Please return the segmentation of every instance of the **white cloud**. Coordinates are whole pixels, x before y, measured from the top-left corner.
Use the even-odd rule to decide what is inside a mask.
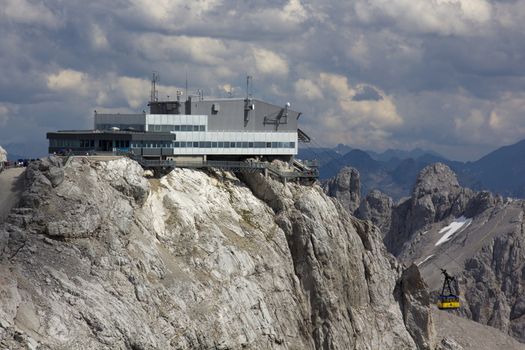
[[[84,73],[77,71],[69,69],[64,69],[55,74],[51,74],[47,76],[47,85],[49,89],[57,91],[67,90],[68,91],[85,92],[88,88],[86,84],[88,84],[87,77]]]
[[[295,82],[294,86],[295,90],[295,94],[300,98],[305,98],[309,100],[322,99],[323,95],[321,90],[313,81],[306,79],[300,79]]]
[[[274,52],[270,50],[262,48],[252,48],[256,68],[260,74],[280,75],[284,76],[288,74],[289,68],[287,61]]]
[[[352,99],[363,89],[360,85],[352,86],[344,75],[321,73],[316,81],[323,98],[318,104],[318,108],[310,113],[315,113],[315,133],[325,141],[325,145],[334,145],[338,143],[350,144],[357,147],[372,148],[388,147],[392,145],[392,133],[403,124],[403,119],[399,114],[393,98],[376,87],[366,85],[380,95],[380,98],[367,100],[356,100]],[[311,80],[304,80],[298,85],[307,87],[314,84]],[[309,93],[305,93],[303,98],[308,99]]]
[[[2,9],[0,11],[0,18],[4,17],[14,22],[29,25],[42,25],[51,28],[55,28],[59,26],[60,22],[56,15],[47,7],[41,2],[30,2],[26,0],[3,0],[1,5]]]
[[[120,103],[123,99],[128,107],[136,110],[144,106],[149,97],[151,84],[150,80],[132,77],[120,76],[112,72],[102,76],[95,77],[83,72],[67,69],[63,69],[55,74],[51,74],[47,76],[47,85],[50,90],[57,92],[61,96],[68,95],[70,99],[77,98],[88,99],[92,99],[96,105],[111,108],[115,108],[115,103]],[[163,94],[176,95],[176,91],[181,89],[174,86],[164,85],[157,84],[157,90]]]
[[[116,82],[113,86],[114,91],[122,94],[125,98],[127,102],[130,107],[136,109],[144,105],[145,100],[148,95],[148,91],[150,88],[150,82],[143,79],[132,78],[128,77],[119,77]]]
[[[394,21],[396,25],[406,31],[411,32],[433,33],[443,35],[462,35],[475,34],[479,32],[483,25],[488,23],[492,15],[492,6],[488,1],[482,0],[370,0],[368,1],[357,1],[355,5],[356,14],[360,20],[366,23],[382,22],[386,19]]]

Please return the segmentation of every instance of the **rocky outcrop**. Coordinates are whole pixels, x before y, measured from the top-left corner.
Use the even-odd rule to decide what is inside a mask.
[[[365,220],[371,220],[373,224],[379,228],[383,235],[390,231],[393,202],[391,198],[378,190],[372,190],[361,202],[359,207],[356,212],[356,216]]]
[[[473,191],[460,187],[455,174],[449,167],[441,163],[436,163],[426,167],[420,172],[413,190],[411,197],[395,207],[392,213],[392,220],[390,229],[385,238],[385,243],[390,252],[397,256],[402,255],[404,250],[408,250],[411,243],[417,239],[416,235],[423,233],[433,223],[445,220],[451,217],[457,217],[463,214],[468,206],[469,202],[475,195]]]
[[[431,301],[427,286],[423,280],[416,265],[414,264],[404,270],[397,286],[399,300],[407,329],[416,343],[419,350],[432,350],[436,349],[436,334],[433,322],[431,310]]]
[[[7,160],[7,151],[3,148],[0,146],[0,163],[8,161]]]
[[[258,175],[246,177],[249,188],[230,173],[207,173],[179,168],[161,179],[144,180],[139,165],[127,159],[103,162],[75,159],[65,168],[54,158],[30,165],[27,174],[29,185],[23,196],[22,207],[17,208],[0,228],[0,347],[12,349],[36,348],[41,349],[238,349],[417,349],[403,321],[403,315],[393,293],[400,268],[382,245],[380,232],[369,223],[352,218],[342,205],[326,196],[320,188],[281,183]]]
[[[354,213],[359,206],[360,202],[360,177],[359,173],[355,168],[349,167],[343,167],[334,178],[328,180],[323,186],[326,194],[339,200],[340,200],[344,207],[352,213]]]
[[[496,237],[485,245],[482,250],[466,262],[463,275],[464,283],[465,306],[464,311],[466,316],[478,322],[500,329],[525,343],[525,234],[523,230],[523,222],[512,231],[507,234]],[[520,215],[523,219],[524,212]]]

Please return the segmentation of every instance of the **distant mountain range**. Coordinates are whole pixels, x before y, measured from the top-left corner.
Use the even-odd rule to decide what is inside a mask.
[[[299,150],[299,159],[318,159],[321,165],[320,170],[321,180],[335,176],[343,166],[352,166],[360,172],[363,196],[375,188],[387,194],[396,200],[409,195],[418,173],[427,165],[438,162],[446,164],[454,170],[458,176],[461,185],[476,190],[486,190],[510,197],[525,198],[525,139],[512,145],[502,147],[488,154],[475,162],[462,162],[450,160],[435,152],[419,149],[408,151],[390,149],[381,153],[356,149],[343,145],[339,145],[334,148],[305,148]]]

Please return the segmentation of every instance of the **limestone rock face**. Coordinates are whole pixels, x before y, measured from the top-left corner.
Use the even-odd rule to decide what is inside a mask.
[[[0,162],[3,162],[7,161],[7,151],[3,148],[0,146]]]
[[[97,162],[75,159],[65,167],[54,158],[33,164],[27,172],[28,185],[21,204],[0,227],[0,348],[19,349],[239,349],[416,349],[416,344],[407,330],[394,291],[400,268],[384,247],[377,227],[351,217],[344,206],[325,195],[319,186],[285,185],[257,174],[246,176],[245,183],[229,173],[207,173],[179,168],[161,179],[144,180],[139,165],[127,159],[105,162]]]
[[[522,342],[525,342],[525,236],[522,225],[515,230],[506,235],[496,237],[472,258],[465,262],[464,283],[465,305],[464,311],[466,316],[476,321],[499,329],[511,335]]]
[[[393,202],[391,198],[385,194],[377,190],[372,190],[361,202],[360,206],[356,212],[356,216],[365,220],[371,220],[373,224],[377,226],[383,234],[387,233],[390,230]]]
[[[434,350],[436,347],[436,334],[432,317],[431,308],[431,301],[427,286],[423,280],[416,265],[414,263],[404,271],[398,283],[399,297],[404,317],[405,324],[409,332],[412,336],[420,350]]]
[[[328,180],[324,186],[325,193],[332,197],[336,198],[341,201],[344,207],[348,209],[353,214],[359,206],[360,202],[360,176],[358,170],[352,167],[344,167],[339,172],[336,177]]]

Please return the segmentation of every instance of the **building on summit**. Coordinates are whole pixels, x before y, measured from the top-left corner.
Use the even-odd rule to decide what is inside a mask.
[[[155,77],[152,83],[152,94],[149,104],[149,113],[129,114],[107,114],[94,112],[94,130],[66,130],[46,133],[49,143],[49,153],[70,154],[99,154],[108,153],[129,154],[144,160],[163,160],[181,163],[188,161],[243,161],[250,158],[271,161],[276,159],[291,162],[298,152],[298,141],[309,142],[309,137],[297,127],[301,113],[291,109],[289,103],[279,106],[256,99],[247,94],[246,98],[220,98],[204,99],[202,95],[181,101],[181,93],[177,92],[177,100],[159,101],[156,97]]]

